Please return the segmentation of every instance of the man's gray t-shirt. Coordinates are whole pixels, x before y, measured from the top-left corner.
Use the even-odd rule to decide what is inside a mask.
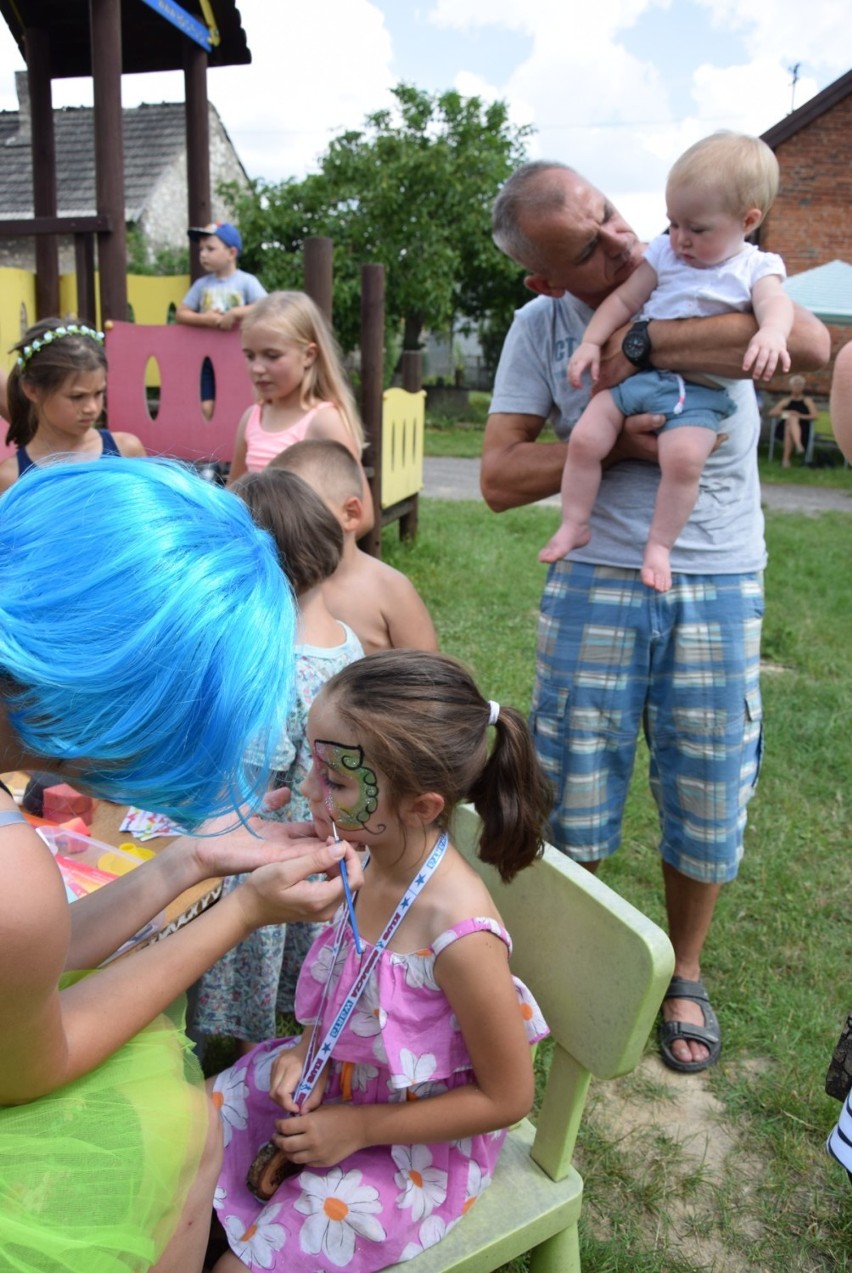
[[[725,423],[726,440],[707,460],[700,481],[698,501],[672,551],[671,562],[674,572],[690,574],[737,574],[762,570],[766,561],[757,464],[757,448],[760,424],[753,382],[746,380],[724,382],[738,409]],[[588,388],[573,389],[567,378],[567,364],[594,311],[567,294],[564,298],[539,297],[517,311],[501,355],[490,412],[551,417],[558,436],[565,439],[589,400]],[[657,465],[629,459],[605,469],[591,520],[591,539],[587,545],[568,554],[571,560],[634,569],[640,569],[660,477]]]

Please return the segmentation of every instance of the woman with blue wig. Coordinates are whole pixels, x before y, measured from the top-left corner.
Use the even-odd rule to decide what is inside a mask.
[[[269,537],[254,526],[243,502],[172,463],[115,458],[100,464],[60,463],[26,473],[0,500],[0,772],[34,768],[51,771],[93,794],[166,812],[188,827],[221,834],[184,835],[146,864],[70,907],[52,855],[22,817],[5,787],[0,792],[0,1239],[4,1267],[19,1273],[191,1273],[201,1270],[221,1149],[197,1063],[168,1006],[224,952],[263,924],[330,918],[343,893],[335,868],[345,847],[320,844],[305,827],[254,821],[238,811],[257,807],[268,773],[244,767],[245,752],[271,754],[288,707],[295,609]],[[204,878],[251,871],[238,890],[167,939],[90,973],[175,896]],[[307,876],[325,871],[333,878],[312,883]],[[354,882],[360,878],[357,862],[348,849]]]

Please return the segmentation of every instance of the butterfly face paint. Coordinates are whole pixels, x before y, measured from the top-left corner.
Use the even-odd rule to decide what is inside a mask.
[[[368,820],[378,805],[379,789],[375,772],[364,764],[364,751],[359,745],[348,745],[328,740],[317,739],[314,743],[314,753],[316,758],[326,769],[355,781],[354,797],[349,783],[345,788],[331,786],[327,775],[319,776],[325,792],[324,802],[329,814],[341,829],[368,831],[373,834],[380,834],[386,830],[385,824],[375,827],[368,826]]]

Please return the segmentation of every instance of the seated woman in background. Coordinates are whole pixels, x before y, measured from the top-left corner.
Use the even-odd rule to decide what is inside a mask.
[[[775,405],[769,413],[770,418],[782,418],[784,429],[783,438],[782,467],[789,468],[793,451],[800,455],[804,454],[810,435],[810,431],[819,415],[812,398],[803,395],[805,380],[801,375],[795,375],[790,378],[790,394]],[[803,437],[803,426],[806,430]]]
[[[243,502],[172,463],[108,458],[102,463],[59,463],[31,469],[0,500],[0,773],[38,766],[95,795],[164,812],[191,828],[206,820],[217,838],[184,835],[150,861],[69,907],[57,864],[3,787],[0,793],[0,1263],[22,1273],[201,1273],[221,1152],[220,1132],[182,1025],[168,1010],[180,993],[230,947],[264,924],[330,917],[343,895],[340,879],[308,883],[311,872],[334,872],[344,846],[325,846],[300,826],[242,822],[235,809],[259,804],[292,682],[294,605],[269,536],[255,527]],[[239,871],[251,872],[240,888],[170,937],[97,969],[124,941],[182,891],[205,878]],[[267,762],[249,772],[242,758],[250,743]],[[361,882],[354,853],[349,873]]]

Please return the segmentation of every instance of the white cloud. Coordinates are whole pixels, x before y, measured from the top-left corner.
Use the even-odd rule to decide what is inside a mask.
[[[250,174],[276,180],[305,174],[339,131],[362,126],[365,115],[391,103],[389,89],[402,77],[418,84],[417,39],[428,23],[430,40],[421,40],[424,58],[441,58],[441,71],[460,93],[507,101],[514,124],[533,123],[539,132],[530,142],[531,154],[572,163],[609,193],[646,236],[659,228],[666,171],[685,146],[721,126],[759,133],[783,117],[791,107],[790,66],[802,63],[795,101],[797,107],[848,67],[848,19],[838,0],[775,0],[747,7],[739,0],[606,0],[606,5],[560,0],[424,0],[412,7],[399,0],[314,0],[302,7],[263,0],[240,0],[239,7],[254,61],[251,66],[210,71],[208,89]],[[653,50],[636,29],[644,15],[658,28],[661,9],[682,32],[710,20],[723,39],[679,45],[674,64],[663,40]],[[124,76],[124,103],[183,98],[183,78],[175,76]],[[0,109],[16,106],[12,75],[11,37],[0,22]],[[56,81],[53,94],[57,105],[91,101],[89,81]],[[462,59],[472,37],[480,57],[475,70]],[[492,73],[484,54],[493,44],[500,49]]]

